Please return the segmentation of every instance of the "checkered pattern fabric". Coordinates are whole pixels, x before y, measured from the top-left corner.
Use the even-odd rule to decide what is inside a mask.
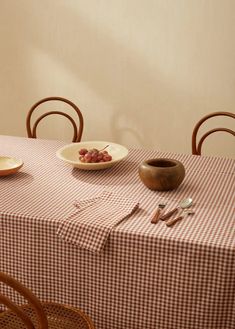
[[[235,329],[235,310],[234,285],[235,269],[234,160],[217,157],[196,156],[151,150],[131,149],[127,158],[110,169],[93,172],[75,169],[56,158],[55,153],[65,142],[0,136],[0,153],[4,156],[12,156],[24,159],[24,165],[17,174],[0,178],[0,269],[14,276],[31,289],[41,299],[77,306],[90,316],[97,329],[158,329]],[[59,224],[76,210],[73,204],[74,200],[91,199],[105,190],[139,202],[139,209],[127,219],[122,221],[113,228],[103,249],[97,254],[79,247],[60,238],[57,233]],[[141,182],[138,175],[138,167],[141,161],[157,157],[176,158],[184,164],[187,173],[183,182],[175,191],[161,192],[148,190]],[[162,200],[167,202],[166,211],[171,210],[185,197],[193,197],[195,214],[184,219],[170,228],[161,220],[155,225],[150,222],[151,215]]]
[[[138,202],[129,198],[121,196],[112,192],[105,191],[99,195],[99,196],[75,202],[78,209],[77,211],[67,218],[59,223],[57,234],[66,241],[77,245],[92,252],[98,252],[102,250],[113,228],[128,216],[130,216],[138,207]]]

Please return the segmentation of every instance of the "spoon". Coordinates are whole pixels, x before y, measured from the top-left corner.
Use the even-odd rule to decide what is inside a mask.
[[[191,206],[193,201],[192,198],[185,198],[187,199],[183,199],[176,208],[173,209],[162,216],[160,216],[161,221],[162,220],[166,220],[167,219],[181,208],[182,209],[183,209],[187,208]]]
[[[151,218],[151,223],[156,224],[158,222],[161,212],[161,210],[165,208],[166,204],[165,202],[160,202],[158,205],[158,207],[153,214]]]

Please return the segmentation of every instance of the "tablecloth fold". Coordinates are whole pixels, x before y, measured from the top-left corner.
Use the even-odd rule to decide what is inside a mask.
[[[138,202],[130,197],[124,197],[118,194],[111,192],[105,191],[100,194],[91,198],[75,201],[74,204],[77,210],[68,217],[60,221],[58,226],[57,233],[63,240],[75,244],[80,247],[88,250],[92,252],[98,252],[102,250],[113,228],[128,216],[132,214],[139,206]]]

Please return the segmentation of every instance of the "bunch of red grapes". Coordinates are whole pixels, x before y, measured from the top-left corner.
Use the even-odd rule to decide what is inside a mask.
[[[108,144],[106,147],[101,150],[96,149],[94,148],[89,150],[84,148],[79,150],[79,160],[84,163],[95,163],[108,162],[112,160],[112,156],[105,150],[108,146]]]

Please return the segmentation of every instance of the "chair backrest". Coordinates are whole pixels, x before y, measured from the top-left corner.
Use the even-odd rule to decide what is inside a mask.
[[[54,115],[55,114],[63,116],[67,118],[71,123],[73,127],[74,134],[73,137],[72,142],[80,142],[82,136],[84,123],[82,114],[80,110],[74,103],[69,100],[65,98],[59,97],[48,97],[42,99],[33,105],[30,109],[27,115],[26,122],[27,134],[29,138],[37,138],[36,132],[39,122],[44,118],[50,115]],[[61,111],[53,111],[55,110],[45,112],[45,113],[40,116],[35,121],[33,125],[32,120],[32,115],[35,110],[39,108],[39,104],[40,105],[46,102],[50,102],[51,101],[61,101],[69,105],[75,110],[76,114],[77,117],[78,115],[78,125],[75,121],[72,117],[72,116],[65,112]]]
[[[10,287],[18,293],[25,298],[30,306],[34,311],[37,317],[38,321],[38,328],[43,329],[48,329],[48,322],[41,303],[37,298],[29,289],[24,286],[18,281],[6,273],[0,272],[0,282],[3,282],[6,286]],[[19,317],[28,329],[35,329],[35,326],[30,318],[23,310],[19,305],[15,303],[4,294],[0,292],[0,303],[4,304],[12,312],[18,317]]]
[[[202,144],[207,137],[213,133],[220,131],[226,132],[232,134],[234,137],[235,135],[235,131],[232,130],[232,129],[220,127],[212,129],[203,134],[201,138],[198,140],[197,136],[199,129],[204,122],[213,117],[220,116],[226,116],[235,119],[235,114],[233,113],[228,112],[224,112],[218,111],[220,112],[214,112],[209,114],[205,116],[195,125],[192,135],[192,154],[199,155],[201,155]]]

